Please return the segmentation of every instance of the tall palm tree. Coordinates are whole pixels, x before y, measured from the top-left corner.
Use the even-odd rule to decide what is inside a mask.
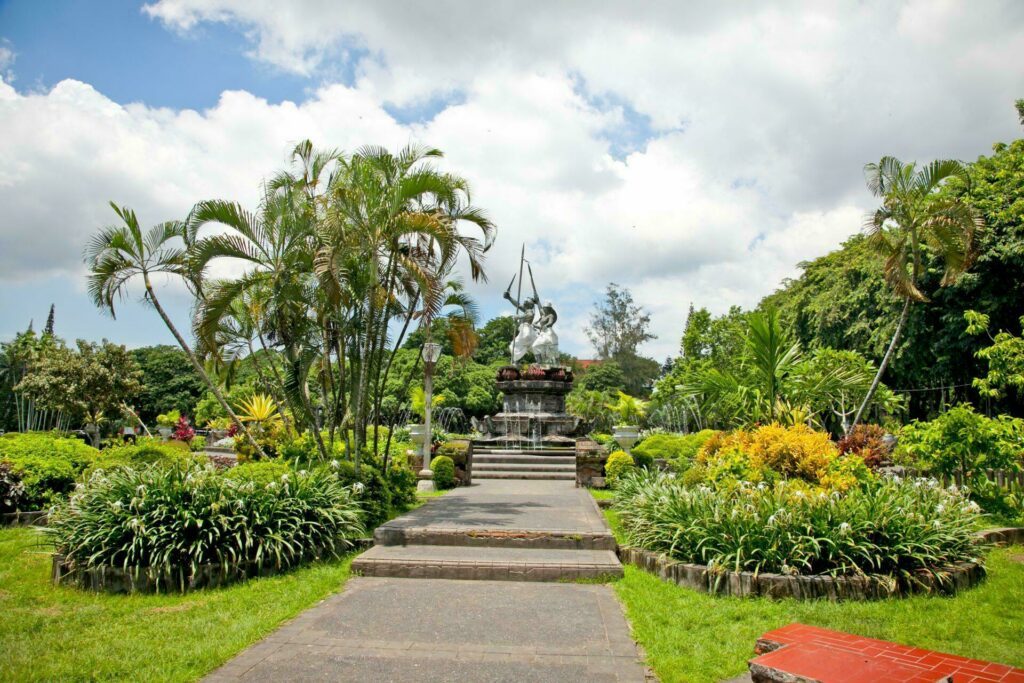
[[[212,381],[200,360],[173,323],[157,297],[152,281],[152,275],[166,274],[183,278],[191,287],[194,283],[185,250],[170,244],[174,239],[184,239],[184,224],[176,220],[156,225],[144,234],[134,211],[111,202],[111,206],[122,221],[122,225],[104,228],[90,240],[85,251],[85,260],[91,272],[88,278],[88,291],[96,306],[116,317],[115,299],[123,299],[128,283],[140,275],[145,289],[145,299],[154,307],[169,330],[188,357],[197,372],[234,423],[262,457],[262,449],[225,399],[217,383]]]
[[[484,279],[483,256],[493,240],[494,226],[482,211],[471,205],[468,184],[463,178],[435,170],[429,162],[442,156],[440,150],[409,146],[394,154],[380,147],[363,147],[346,160],[327,194],[327,211],[319,238],[316,269],[326,291],[337,297],[347,293],[356,308],[351,369],[356,374],[352,394],[352,409],[357,459],[364,443],[371,388],[380,386],[390,364],[385,362],[389,325],[396,316],[413,314],[421,298],[429,307],[436,307],[444,288],[437,286],[439,266],[452,260],[460,253],[467,257],[473,279]],[[481,230],[482,239],[459,231],[459,225],[466,221]]]
[[[858,424],[871,401],[896,348],[913,302],[929,302],[928,297],[919,289],[926,249],[943,263],[944,271],[940,286],[952,285],[970,265],[975,255],[977,231],[984,227],[983,218],[960,197],[938,191],[949,178],[958,178],[969,186],[970,177],[966,166],[957,160],[937,160],[920,168],[914,163],[906,163],[887,155],[878,162],[865,165],[867,185],[873,194],[882,199],[882,205],[867,217],[865,227],[872,245],[884,259],[884,273],[887,284],[897,296],[903,299],[902,310],[891,340],[872,383],[853,420],[850,429]]]

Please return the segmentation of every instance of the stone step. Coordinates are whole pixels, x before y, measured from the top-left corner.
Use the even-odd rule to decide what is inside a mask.
[[[576,476],[575,472],[525,472],[503,471],[478,471],[474,467],[473,479],[526,479],[549,480],[575,480]]]
[[[547,456],[529,455],[475,454],[474,452],[473,459],[474,465],[478,464],[497,463],[536,464],[554,464],[575,466],[575,458],[571,456],[551,455]]]
[[[521,530],[502,528],[455,527],[449,528],[432,526],[412,527],[388,523],[377,528],[374,534],[374,542],[377,546],[408,545],[440,545],[478,548],[482,547],[499,548],[582,550],[617,550],[617,544],[610,530],[592,531],[543,530]]]
[[[352,571],[366,576],[406,578],[463,579],[527,581],[560,581],[584,579],[620,578],[623,574],[623,569],[614,552],[607,550],[566,550],[415,545],[405,546],[376,546],[356,558],[352,564]]]
[[[551,456],[559,455],[562,456],[575,456],[575,448],[556,448],[556,447],[540,449],[511,449],[493,448],[474,446],[474,457],[479,454],[514,455],[528,455]]]
[[[519,472],[564,472],[575,473],[575,464],[569,464],[522,463],[480,463],[474,462],[472,470],[476,473],[494,471]]]

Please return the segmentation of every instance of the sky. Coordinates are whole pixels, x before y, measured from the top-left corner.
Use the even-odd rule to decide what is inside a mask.
[[[183,217],[196,201],[220,197],[255,206],[260,181],[283,167],[298,140],[351,151],[362,145],[428,144],[446,152],[441,166],[470,180],[473,200],[498,226],[498,240],[488,256],[489,282],[471,285],[485,318],[510,311],[501,298],[524,244],[542,297],[554,301],[563,349],[583,357],[594,354],[583,329],[609,281],[627,287],[651,315],[652,339],[640,351],[659,359],[676,353],[689,304],[723,313],[731,305],[750,307],[799,272],[798,263],[824,254],[861,229],[864,214],[877,203],[864,186],[863,165],[888,154],[906,160],[973,159],[1022,134],[1012,102],[1024,96],[1024,3],[1013,0],[801,3],[525,1],[340,2],[333,0],[156,0],[147,3],[122,0],[0,0],[0,341],[44,318],[55,303],[57,333],[64,338],[108,339],[131,346],[174,342],[155,314],[132,296],[118,306],[116,320],[94,308],[86,293],[82,251],[91,233],[115,220],[109,201],[134,208],[145,225]],[[189,299],[178,284],[167,282],[163,296],[181,328],[188,329]]]

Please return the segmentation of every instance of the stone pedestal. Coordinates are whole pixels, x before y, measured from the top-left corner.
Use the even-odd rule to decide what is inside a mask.
[[[532,367],[522,374],[516,368],[508,367],[498,372],[497,386],[503,394],[503,410],[497,414],[474,422],[474,426],[485,436],[481,441],[508,446],[531,446],[535,447],[572,445],[582,426],[580,419],[565,413],[565,397],[572,388],[572,372],[565,367],[546,368]]]

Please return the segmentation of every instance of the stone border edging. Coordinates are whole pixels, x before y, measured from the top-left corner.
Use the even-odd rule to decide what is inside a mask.
[[[51,582],[55,585],[68,585],[81,589],[113,594],[130,593],[178,593],[189,592],[199,589],[223,587],[252,578],[271,576],[297,569],[300,565],[279,569],[273,567],[231,566],[226,573],[221,565],[201,565],[194,576],[189,579],[166,569],[152,571],[148,568],[124,569],[120,567],[106,566],[91,568],[72,568],[61,553],[52,553]],[[362,552],[373,546],[373,538],[350,539],[350,551]]]
[[[906,596],[917,593],[954,593],[975,585],[985,578],[985,568],[978,563],[964,562],[943,569],[947,576],[941,580],[931,573],[923,572],[912,582],[885,576],[851,576],[833,577],[826,575],[795,576],[770,573],[736,572],[717,572],[704,565],[684,563],[646,549],[622,547],[618,552],[620,560],[655,574],[665,580],[709,594],[749,597],[843,600],[867,600]]]
[[[977,533],[977,536],[987,543],[998,545],[1024,545],[1024,527],[1004,527],[984,530]]]
[[[46,526],[49,514],[49,510],[38,510],[36,511],[22,511],[0,514],[0,527]]]

